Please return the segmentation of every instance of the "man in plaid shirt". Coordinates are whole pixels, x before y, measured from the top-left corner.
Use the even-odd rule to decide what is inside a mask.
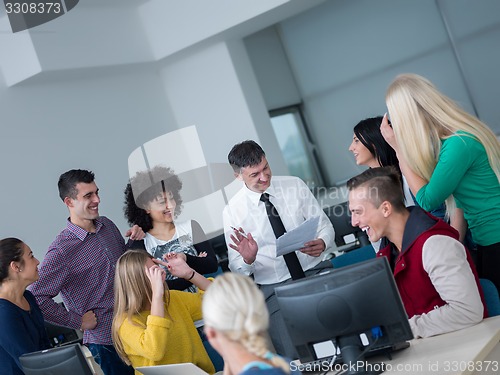
[[[56,324],[84,331],[83,341],[89,348],[105,375],[134,374],[133,369],[122,362],[114,349],[111,334],[114,301],[113,284],[115,272],[115,265],[118,259],[126,250],[124,239],[115,224],[107,218],[99,215],[98,208],[100,200],[93,173],[85,170],[70,170],[60,176],[58,184],[59,195],[69,210],[70,216],[67,221],[66,228],[62,230],[50,246],[39,268],[39,280],[33,284],[30,289],[35,296],[46,320]],[[145,235],[137,225],[126,233],[133,239],[140,239]],[[67,310],[52,299],[60,293]]]

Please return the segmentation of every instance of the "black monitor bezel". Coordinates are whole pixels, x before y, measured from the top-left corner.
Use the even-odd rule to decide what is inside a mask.
[[[401,298],[391,270],[388,262],[385,257],[379,257],[324,273],[288,283],[275,288],[276,295],[287,329],[299,356],[300,362],[310,362],[322,359],[315,356],[313,345],[322,342],[332,340],[337,347],[340,337],[370,332],[372,327],[359,327],[352,332],[347,331],[341,332],[338,335],[330,336],[326,330],[319,335],[317,340],[306,340],[296,337],[302,334],[297,328],[300,324],[307,328],[306,330],[310,335],[312,330],[307,325],[307,319],[316,319],[312,316],[303,316],[304,323],[300,323],[298,316],[287,316],[287,308],[284,298],[296,294],[295,298],[300,297],[300,289],[310,297],[312,292],[314,294],[316,289],[320,289],[325,287],[325,282],[336,280],[342,281],[342,277],[349,277],[349,274],[361,271],[365,272],[374,266],[378,268],[382,267],[383,279],[387,281],[385,287],[390,289],[385,291],[394,296],[393,305],[395,309],[394,313],[397,318],[397,324],[401,324],[401,340],[391,337],[387,337],[379,344],[384,346],[373,346],[372,351],[390,350],[393,347],[399,345],[407,340],[411,340],[413,336]],[[308,306],[308,302],[304,302],[304,306]],[[310,324],[314,325],[316,323],[312,322]],[[384,344],[388,341],[387,345]]]

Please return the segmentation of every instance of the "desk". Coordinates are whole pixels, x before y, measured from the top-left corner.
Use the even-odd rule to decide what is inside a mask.
[[[373,365],[373,370],[378,368],[374,365],[383,361],[387,366],[385,374],[416,375],[436,375],[440,374],[453,375],[475,374],[480,375],[500,373],[500,316],[484,319],[481,323],[469,328],[445,334],[423,339],[415,339],[410,342],[410,347],[392,354],[392,361],[385,357],[368,358],[368,363]],[[338,373],[339,367],[327,374],[333,374]]]
[[[498,374],[500,370],[500,316],[484,319],[481,323],[469,328],[445,334],[423,339],[415,339],[411,341],[409,348],[393,354],[393,360],[384,360],[385,363],[392,366],[392,371],[386,371],[392,374],[417,374],[422,375],[429,374]]]

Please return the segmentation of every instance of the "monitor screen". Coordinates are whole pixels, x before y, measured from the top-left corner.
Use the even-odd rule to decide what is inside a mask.
[[[344,363],[364,361],[366,352],[388,350],[413,338],[407,317],[388,262],[384,256],[286,284],[275,289],[278,302],[291,339],[297,351],[301,363],[313,362],[328,357],[339,355]]]
[[[48,374],[53,375],[91,375],[93,374],[79,344],[69,345],[31,353],[23,354],[19,359],[25,375],[44,375]]]

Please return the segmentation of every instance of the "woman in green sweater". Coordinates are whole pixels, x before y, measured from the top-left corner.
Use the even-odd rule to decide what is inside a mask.
[[[449,98],[437,90],[431,82],[420,76],[413,74],[403,74],[396,77],[387,90],[386,103],[391,118],[392,128],[388,123],[386,114],[380,128],[385,139],[396,151],[401,170],[420,206],[428,211],[433,209],[446,199],[447,210],[456,220],[457,214],[462,215],[469,227],[478,249],[477,269],[480,277],[492,280],[500,289],[500,206],[500,142],[492,131],[478,119],[464,111]],[[456,226],[462,235],[466,226]]]
[[[191,362],[212,375],[215,370],[193,322],[202,318],[201,293],[191,293],[173,290],[169,291],[165,282],[166,272],[158,264],[166,266],[172,275],[188,280],[203,291],[212,283],[188,266],[182,258],[173,253],[167,255],[168,263],[156,260],[143,250],[129,250],[120,257],[116,265],[115,284],[115,307],[112,328],[113,341],[116,349],[123,361],[134,367]]]

